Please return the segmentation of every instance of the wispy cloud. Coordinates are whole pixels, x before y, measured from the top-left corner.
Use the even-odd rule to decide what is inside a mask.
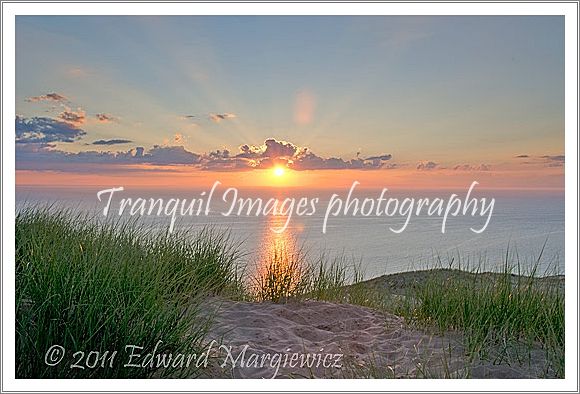
[[[418,163],[417,162],[416,168],[417,170],[422,171],[426,171],[435,169],[439,166],[438,163],[436,163],[432,161],[422,161]]]
[[[104,113],[98,113],[94,115],[97,120],[98,121],[102,123],[107,123],[114,122],[118,120],[118,118],[112,115]]]
[[[363,160],[368,160],[375,161],[373,160],[385,161],[390,160],[392,157],[392,155],[388,154],[384,155],[378,156],[372,156],[365,159]]]
[[[65,108],[65,110],[58,114],[58,119],[64,122],[78,126],[83,125],[86,120],[86,113],[83,109],[79,108],[77,110],[73,110],[69,108]]]
[[[540,157],[549,161],[558,162],[564,162],[565,160],[565,156],[563,155],[545,155]]]
[[[565,163],[565,156],[563,155],[545,155],[541,157],[541,158],[545,160],[546,165],[549,167],[563,167]]]
[[[491,169],[491,165],[482,163],[482,164],[477,165],[467,164],[456,165],[456,166],[452,168],[457,171],[490,171]]]
[[[125,144],[132,143],[133,141],[125,139],[112,139],[106,140],[100,139],[102,140],[97,140],[92,143],[92,145],[103,145],[108,146],[112,145]]]
[[[47,101],[58,102],[63,103],[68,101],[68,100],[65,96],[58,93],[49,93],[42,95],[30,97],[25,100],[28,102],[36,102]]]
[[[237,117],[235,114],[231,113],[222,113],[216,114],[212,113],[208,115],[210,120],[217,123],[221,122],[222,120],[226,120],[235,118]]]
[[[523,155],[519,155],[515,158],[528,159],[519,163],[525,165],[541,165],[547,167],[563,167],[565,163],[565,155],[541,155],[537,156]]]

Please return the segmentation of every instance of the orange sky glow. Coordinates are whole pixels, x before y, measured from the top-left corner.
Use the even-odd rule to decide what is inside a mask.
[[[393,170],[336,170],[296,171],[285,168],[283,171],[274,169],[228,172],[218,172],[194,170],[184,167],[152,168],[145,165],[127,167],[124,171],[105,171],[97,174],[48,171],[33,171],[19,170],[16,174],[16,184],[20,186],[48,185],[61,186],[95,186],[99,187],[118,186],[190,188],[203,188],[211,186],[215,181],[219,181],[226,187],[320,188],[347,188],[355,181],[360,182],[360,188],[440,189],[465,188],[473,181],[479,181],[481,188],[492,189],[543,189],[558,190],[564,188],[564,167],[520,169],[509,169],[493,171],[461,171],[450,169],[437,169],[429,171],[418,171],[414,168],[405,168]]]

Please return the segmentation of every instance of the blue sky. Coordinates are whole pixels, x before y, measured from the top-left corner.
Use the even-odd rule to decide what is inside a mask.
[[[67,152],[101,149],[127,150],[136,146],[179,145],[196,154],[224,148],[234,151],[242,144],[259,145],[268,138],[287,141],[326,157],[353,157],[392,154],[394,160],[408,163],[427,160],[450,165],[466,162],[505,162],[519,154],[540,156],[562,154],[564,139],[564,17],[348,17],[48,17],[18,16],[16,30],[17,90],[17,114],[23,117],[58,116],[64,105],[73,113],[83,113],[86,120],[76,125],[86,133],[75,142],[56,142],[57,149]],[[26,101],[55,91],[69,100],[64,104],[48,100]],[[94,140],[126,139],[133,142],[111,146],[87,146]],[[96,122],[96,114],[107,114],[113,122]]]

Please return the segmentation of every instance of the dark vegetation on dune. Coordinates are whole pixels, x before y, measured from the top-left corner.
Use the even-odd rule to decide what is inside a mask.
[[[203,352],[203,340],[209,321],[199,315],[199,305],[205,295],[223,292],[235,281],[234,265],[237,258],[237,251],[226,236],[207,230],[192,236],[147,233],[131,223],[102,224],[63,212],[51,212],[46,209],[28,209],[17,213],[16,221],[16,377],[112,378],[147,377],[155,372],[148,368],[124,368],[122,361],[103,368],[71,368],[74,350],[97,351],[102,355],[107,351],[123,351],[126,345],[138,345],[150,350],[162,339],[158,352]],[[68,350],[64,360],[58,366],[50,367],[45,364],[45,353],[52,345],[59,345]],[[197,371],[189,369],[188,374],[194,376]]]

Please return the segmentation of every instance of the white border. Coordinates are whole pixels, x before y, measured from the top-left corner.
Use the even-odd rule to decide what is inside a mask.
[[[3,67],[3,171],[2,176],[3,216],[3,281],[2,285],[3,303],[3,382],[2,391],[117,391],[121,390],[144,391],[234,391],[314,390],[337,391],[341,390],[392,391],[426,391],[430,390],[461,391],[577,391],[577,360],[577,300],[578,296],[577,269],[577,200],[578,123],[577,80],[577,3],[396,3],[281,3],[245,3],[182,3],[178,4],[126,3],[89,3],[3,3],[2,39]],[[15,15],[92,15],[356,15],[565,15],[566,89],[565,93],[566,155],[565,177],[566,183],[565,263],[566,283],[566,378],[561,380],[451,380],[443,382],[427,380],[301,380],[268,381],[236,380],[16,380],[14,364],[15,346],[14,273],[15,142],[13,133],[15,113]]]

